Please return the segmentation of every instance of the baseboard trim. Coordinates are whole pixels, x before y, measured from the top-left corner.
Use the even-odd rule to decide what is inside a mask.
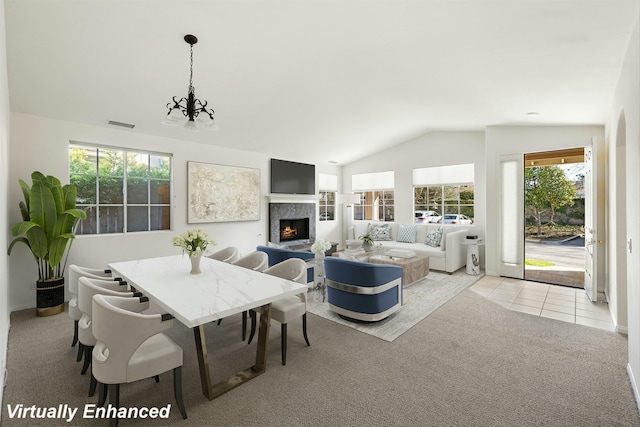
[[[618,333],[626,335],[628,335],[628,328],[629,327],[625,326],[616,325],[615,327],[615,331]]]
[[[630,364],[627,364],[627,370],[634,396],[636,403],[637,408],[640,410],[640,395],[634,375]]]

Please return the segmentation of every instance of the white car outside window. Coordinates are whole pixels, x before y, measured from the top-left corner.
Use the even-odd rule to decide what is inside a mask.
[[[438,222],[442,222],[445,224],[472,224],[473,220],[464,215],[460,214],[445,214],[443,220],[438,221]]]
[[[415,223],[434,223],[438,222],[441,218],[440,214],[435,211],[415,211]]]

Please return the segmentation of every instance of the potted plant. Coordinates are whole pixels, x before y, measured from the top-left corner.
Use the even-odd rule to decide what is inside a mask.
[[[373,242],[374,242],[372,235],[369,233],[359,236],[359,239],[363,241],[363,245],[362,246],[365,251],[366,252],[370,252],[373,246]]]
[[[218,244],[213,240],[209,239],[208,234],[199,228],[187,230],[179,236],[175,236],[172,240],[173,245],[183,248],[183,253],[187,252],[189,255],[191,263],[191,269],[190,274],[201,274],[200,265],[201,256],[208,251],[208,246]]]
[[[38,270],[36,315],[43,316],[56,314],[64,311],[64,272],[68,255],[68,251],[75,236],[74,232],[80,219],[86,219],[85,210],[75,208],[77,191],[75,184],[62,186],[59,180],[52,176],[46,176],[36,171],[31,174],[32,182],[31,187],[20,178],[19,183],[25,199],[19,203],[22,221],[14,225],[10,231],[15,238],[10,244],[8,250],[9,256],[16,243],[23,243],[32,251]]]

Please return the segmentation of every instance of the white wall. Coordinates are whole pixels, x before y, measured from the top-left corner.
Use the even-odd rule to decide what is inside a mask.
[[[0,4],[0,195],[0,224],[6,225],[0,233],[0,286],[0,408],[2,404],[2,392],[4,385],[4,374],[6,366],[7,343],[9,326],[9,312],[8,289],[9,278],[8,265],[8,258],[4,249],[8,246],[9,225],[7,219],[8,212],[9,162],[9,99],[6,60],[6,45],[4,11],[4,0]]]
[[[18,204],[22,197],[17,181],[21,178],[30,183],[30,173],[35,170],[58,177],[63,183],[68,182],[68,145],[70,140],[89,143],[169,153],[173,154],[174,170],[173,231],[92,236],[78,236],[72,246],[69,263],[99,267],[110,262],[180,253],[180,249],[171,245],[171,237],[190,227],[202,227],[218,244],[217,248],[234,245],[244,254],[256,249],[256,245],[265,244],[268,238],[268,204],[266,199],[269,189],[269,155],[260,154],[217,147],[174,139],[154,137],[107,127],[91,126],[13,113],[11,117],[10,196],[9,224],[13,224],[20,220]],[[263,198],[260,221],[200,224],[187,224],[187,161],[194,161],[257,168],[261,170],[261,183]],[[26,246],[15,247],[10,260],[9,300],[11,310],[33,307],[35,302],[35,291],[32,285],[38,277],[32,257]],[[322,226],[318,237],[330,239],[338,232],[339,226]],[[339,167],[318,165],[315,172],[340,174]]]
[[[630,239],[632,244],[632,253],[619,253],[619,257],[626,256],[627,271],[626,284],[626,294],[613,286],[618,282],[612,282],[610,287],[611,305],[617,304],[616,318],[620,317],[617,312],[624,310],[621,306],[626,297],[627,304],[628,346],[629,355],[628,370],[637,403],[640,407],[639,383],[640,377],[640,266],[638,255],[640,251],[640,194],[637,187],[640,182],[640,115],[640,31],[638,21],[629,44],[624,64],[615,93],[606,127],[609,140],[610,153],[617,148],[619,135],[618,126],[620,115],[624,112],[625,122],[624,132],[626,163],[626,190],[626,236],[616,233],[615,240]]]
[[[627,302],[627,258],[626,239],[627,235],[626,226],[627,203],[626,196],[627,183],[626,170],[626,118],[624,110],[619,110],[617,122],[613,127],[606,126],[606,135],[608,158],[607,168],[608,170],[607,189],[606,193],[608,250],[607,257],[606,281],[607,285],[605,292],[614,326],[617,332],[628,333]]]
[[[475,210],[474,225],[470,227],[483,239],[486,216],[486,190],[484,178],[486,173],[484,153],[485,151],[484,132],[432,132],[384,151],[343,166],[343,179],[342,188],[345,193],[351,192],[351,176],[355,174],[377,172],[394,171],[395,177],[394,205],[395,213],[395,222],[402,223],[413,223],[414,219],[412,170],[419,168],[474,163]],[[481,254],[481,260],[485,257]]]

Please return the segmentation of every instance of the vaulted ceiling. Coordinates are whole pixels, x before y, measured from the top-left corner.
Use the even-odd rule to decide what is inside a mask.
[[[4,0],[11,111],[106,127],[109,120],[135,124],[134,132],[264,153],[286,159],[320,164],[332,161],[343,164],[435,130],[481,130],[490,125],[603,124],[606,120],[628,42],[639,15],[637,0],[380,0],[257,0],[253,1],[123,0]],[[161,124],[172,96],[186,96],[189,77],[189,45],[182,40],[185,34],[195,34],[200,41],[194,46],[194,84],[197,98],[208,101],[215,111],[218,131],[193,133]]]

